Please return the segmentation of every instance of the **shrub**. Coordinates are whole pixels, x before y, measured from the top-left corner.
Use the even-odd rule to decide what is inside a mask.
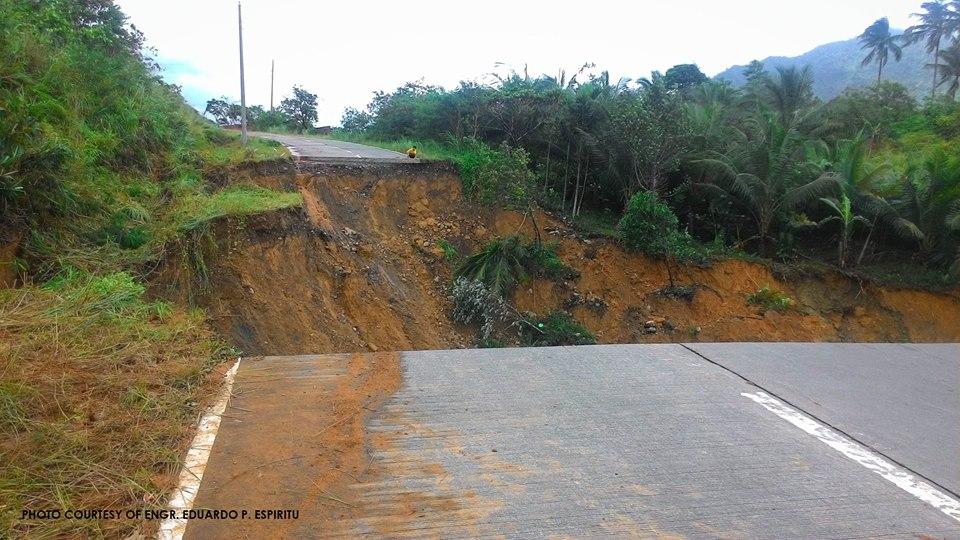
[[[506,320],[509,312],[503,297],[490,289],[486,284],[481,281],[460,277],[453,282],[449,297],[453,304],[453,321],[464,324],[470,324],[475,321],[480,323],[480,339],[484,342],[489,341],[497,322]]]
[[[757,291],[748,295],[747,300],[749,304],[759,306],[762,313],[769,310],[778,311],[786,311],[794,306],[794,301],[781,291],[771,289],[766,283]]]
[[[468,138],[456,143],[456,153],[453,159],[461,173],[467,194],[481,203],[502,205],[514,209],[525,210],[529,206],[535,177],[529,166],[529,156],[523,148],[513,148],[503,144],[496,150],[475,139]]]
[[[521,342],[524,346],[553,346],[576,345],[587,345],[596,343],[596,338],[591,332],[577,322],[569,313],[562,311],[555,311],[544,317],[526,317],[523,324],[519,325]]]
[[[679,221],[677,217],[668,206],[657,197],[655,193],[646,191],[640,191],[631,198],[618,225],[624,245],[631,250],[637,251],[653,256],[663,256],[672,255],[676,246],[682,243],[679,239],[680,234],[677,229]]]

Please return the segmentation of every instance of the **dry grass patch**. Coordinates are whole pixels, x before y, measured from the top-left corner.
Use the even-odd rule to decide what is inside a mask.
[[[175,482],[180,457],[208,389],[205,375],[230,353],[205,327],[202,313],[144,299],[144,287],[125,272],[97,276],[69,270],[43,285],[0,291],[0,515],[0,535],[41,537],[124,535],[139,527],[150,527],[135,521],[21,521],[21,509],[122,509],[159,506]]]

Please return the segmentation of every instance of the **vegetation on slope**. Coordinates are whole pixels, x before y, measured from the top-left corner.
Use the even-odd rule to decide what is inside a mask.
[[[397,150],[416,143],[424,155],[465,163],[461,147],[496,149],[502,156],[521,148],[532,175],[523,181],[526,195],[597,232],[612,233],[628,201],[638,192],[649,192],[668,205],[682,233],[721,252],[735,250],[796,263],[814,260],[868,277],[890,278],[889,267],[900,267],[902,282],[934,287],[953,287],[960,271],[960,132],[960,108],[946,81],[934,98],[918,103],[903,86],[883,80],[868,88],[848,90],[826,104],[815,97],[812,71],[785,67],[770,72],[755,64],[743,89],[707,79],[695,66],[685,65],[635,81],[612,81],[606,72],[594,73],[588,65],[576,75],[534,78],[514,73],[489,86],[465,82],[452,91],[412,82],[391,93],[378,93],[365,111],[348,110],[335,137],[364,141],[390,141]],[[943,39],[960,37],[960,28]],[[886,36],[877,45],[901,38]]]
[[[126,520],[21,520],[20,509],[120,509],[162,506],[176,473],[186,437],[201,407],[199,389],[210,369],[233,353],[207,330],[202,312],[148,298],[144,283],[163,253],[175,248],[195,254],[181,258],[189,264],[199,264],[197,245],[209,221],[225,215],[243,214],[300,204],[299,195],[249,188],[211,189],[204,173],[244,162],[282,157],[285,151],[275,143],[255,142],[243,148],[235,137],[204,121],[186,107],[176,88],[162,83],[151,60],[142,53],[143,39],[110,0],[0,0],[0,221],[0,253],[16,253],[13,259],[0,260],[0,278],[14,270],[18,287],[0,290],[0,499],[0,536],[122,536],[140,524]]]

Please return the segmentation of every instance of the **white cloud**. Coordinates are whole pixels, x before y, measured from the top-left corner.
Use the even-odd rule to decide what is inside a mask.
[[[388,90],[417,79],[451,88],[460,80],[482,78],[500,61],[521,70],[528,63],[531,75],[575,70],[588,61],[610,70],[613,77],[637,77],[681,63],[696,63],[710,75],[729,66],[772,55],[797,55],[821,44],[855,36],[878,17],[889,16],[894,27],[910,25],[909,14],[919,9],[920,0],[809,0],[803,3],[768,0],[689,0],[685,2],[595,0],[588,3],[489,0],[483,3],[434,0],[407,3],[360,0],[345,2],[319,2],[303,0],[246,0],[243,5],[248,104],[269,104],[270,59],[276,59],[276,104],[296,83],[319,95],[320,123],[337,124],[344,106],[364,107],[375,90]],[[168,74],[171,81],[185,86],[189,96],[239,96],[236,3],[230,0],[117,0],[121,7],[144,33],[166,63],[177,62],[193,67],[193,71],[180,69]]]

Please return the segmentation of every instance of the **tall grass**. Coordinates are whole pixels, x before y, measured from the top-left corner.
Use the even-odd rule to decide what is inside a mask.
[[[196,395],[207,371],[230,352],[207,331],[201,313],[144,298],[144,286],[125,271],[99,276],[75,270],[66,270],[41,286],[0,291],[0,368],[0,428],[4,441],[4,458],[0,462],[0,529],[11,535],[52,536],[118,535],[137,525],[128,521],[20,520],[20,508],[129,508],[160,505],[174,479],[182,443],[199,408]]]

